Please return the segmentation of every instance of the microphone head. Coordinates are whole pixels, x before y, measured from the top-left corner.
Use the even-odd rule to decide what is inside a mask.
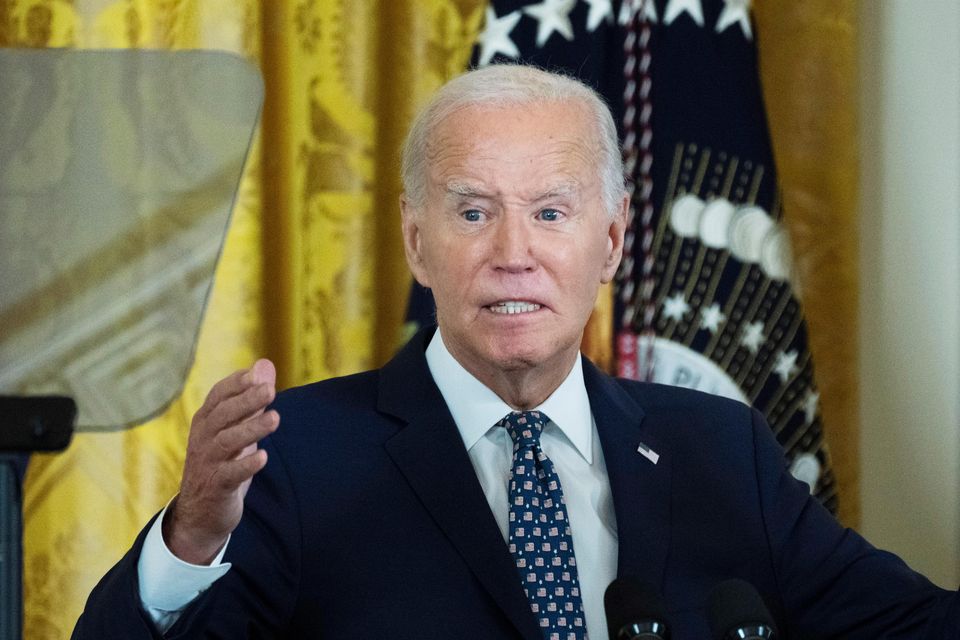
[[[713,589],[710,599],[709,619],[714,638],[721,639],[733,638],[756,639],[775,638],[775,628],[773,619],[770,613],[757,590],[749,583],[740,579],[729,579],[719,584]]]
[[[658,591],[650,585],[632,578],[616,578],[607,588],[604,595],[604,604],[610,640],[668,640],[670,636],[664,621],[664,606]]]

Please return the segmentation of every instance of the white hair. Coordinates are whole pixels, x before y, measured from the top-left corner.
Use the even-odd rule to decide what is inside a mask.
[[[423,207],[426,198],[428,145],[431,134],[441,122],[455,112],[466,107],[483,106],[498,107],[536,103],[567,101],[579,101],[587,110],[595,132],[600,178],[604,205],[611,218],[618,211],[625,193],[623,166],[615,123],[608,107],[600,95],[577,79],[527,65],[513,64],[496,64],[464,73],[445,84],[416,117],[406,139],[401,154],[401,173],[406,198],[414,208]]]

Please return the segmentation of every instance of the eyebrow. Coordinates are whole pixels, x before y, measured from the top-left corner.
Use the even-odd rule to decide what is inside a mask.
[[[535,198],[534,202],[557,197],[569,197],[577,195],[581,191],[579,182],[571,180],[565,180],[554,185],[549,189]]]
[[[463,197],[471,197],[490,198],[494,197],[491,193],[487,192],[480,188],[464,183],[452,181],[446,184],[445,192],[449,195],[453,195]]]
[[[580,186],[578,182],[571,180],[565,180],[557,183],[544,192],[537,195],[530,200],[532,202],[537,202],[558,197],[569,197],[577,195],[580,190]],[[480,188],[466,183],[452,181],[446,184],[445,190],[447,194],[462,197],[492,199],[497,196],[493,193]]]

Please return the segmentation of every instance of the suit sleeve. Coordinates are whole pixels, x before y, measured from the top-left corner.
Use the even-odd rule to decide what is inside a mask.
[[[143,609],[140,603],[137,570],[137,564],[144,540],[156,517],[155,515],[138,536],[133,546],[115,566],[105,575],[91,593],[72,634],[72,640],[92,640],[104,638],[127,638],[131,640],[149,640],[158,639],[162,637],[149,616]]]
[[[137,567],[140,552],[150,524],[142,531],[133,547],[93,590],[73,634],[73,640],[120,638],[133,640],[194,638],[201,637],[241,639],[282,637],[295,609],[299,589],[301,532],[298,502],[281,454],[269,438],[260,443],[269,453],[267,466],[255,477],[245,500],[243,518],[232,535],[224,560],[232,563],[232,569],[188,606],[174,625],[163,636],[158,632],[148,614],[143,610],[139,595]]]
[[[753,434],[762,512],[780,595],[792,629],[802,638],[888,639],[935,640],[960,637],[960,611],[957,593],[940,589],[912,570],[897,556],[875,548],[853,530],[844,528],[810,495],[807,485],[794,479],[787,470],[782,450],[760,414],[753,410]]]

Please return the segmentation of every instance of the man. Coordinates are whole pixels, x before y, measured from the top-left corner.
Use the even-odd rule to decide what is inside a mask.
[[[438,330],[421,332],[383,369],[274,394],[274,369],[263,360],[217,384],[193,420],[180,493],[92,594],[74,637],[359,638],[604,638],[607,634],[602,605],[603,588],[617,575],[638,576],[662,592],[674,638],[707,638],[707,594],[718,581],[737,576],[758,587],[785,637],[955,638],[960,627],[957,599],[842,528],[785,472],[783,456],[759,415],[741,404],[693,392],[610,379],[578,355],[580,340],[600,285],[611,279],[621,257],[627,208],[614,124],[600,98],[576,81],[522,66],[494,66],[466,74],[446,85],[415,122],[404,152],[403,234],[409,267],[436,298]]]

